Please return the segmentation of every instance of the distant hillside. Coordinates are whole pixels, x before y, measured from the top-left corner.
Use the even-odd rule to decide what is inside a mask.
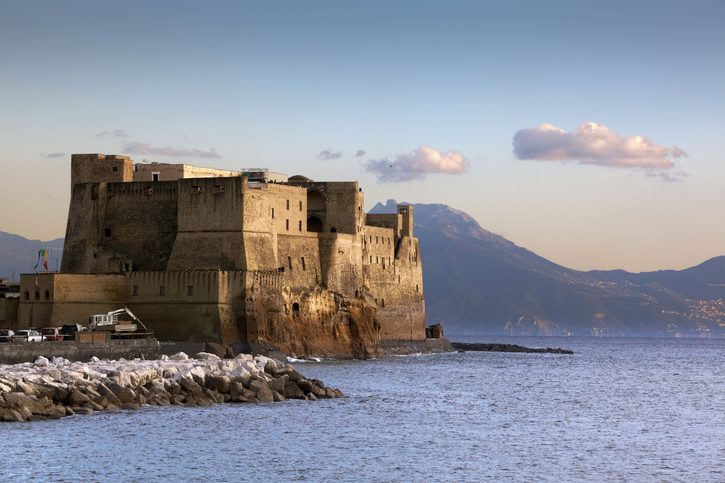
[[[718,324],[718,320],[725,322],[725,306],[716,302],[696,303],[701,300],[725,299],[725,257],[720,257],[686,270],[631,274],[623,271],[583,272],[563,267],[484,229],[470,215],[441,204],[415,204],[415,231],[420,240],[428,318],[429,322],[443,321],[449,331],[460,333],[579,335],[723,335],[725,331]],[[395,212],[396,201],[390,200],[385,205],[377,204],[372,212]]]
[[[470,215],[442,204],[415,204],[415,231],[420,240],[424,274],[424,285],[429,323],[443,322],[449,332],[482,334],[581,335],[725,336],[725,257],[714,258],[694,267],[678,271],[670,270],[632,274],[622,270],[582,272],[563,267],[482,228]],[[40,241],[0,232],[0,278],[33,271],[39,247],[50,248],[50,270],[59,267],[63,239]],[[372,212],[396,212],[396,201],[390,200],[384,205],[378,203]]]
[[[49,269],[56,270],[59,266],[62,253],[63,238],[46,241],[25,239],[24,237],[0,231],[0,278],[13,278],[14,273],[14,280],[19,280],[20,273],[31,273],[35,271],[33,268],[37,261],[37,256],[39,248],[46,248],[49,252]]]

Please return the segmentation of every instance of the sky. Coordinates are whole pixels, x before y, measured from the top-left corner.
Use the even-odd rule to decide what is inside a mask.
[[[684,268],[725,253],[725,1],[558,2],[524,1],[336,1],[194,2],[0,1],[0,229],[30,238],[50,239],[64,235],[70,191],[70,153],[129,154],[136,161],[181,162],[228,169],[257,167],[324,180],[358,180],[365,191],[367,208],[391,198],[401,202],[444,203],[472,214],[481,226],[562,265],[582,270],[623,268],[632,271]]]

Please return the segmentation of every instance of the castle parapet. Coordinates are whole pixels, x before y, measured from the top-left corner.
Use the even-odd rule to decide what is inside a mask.
[[[92,154],[73,154],[71,157],[71,184],[115,182],[126,182],[133,181],[133,161],[129,157],[121,155],[105,155],[101,153],[96,153]]]

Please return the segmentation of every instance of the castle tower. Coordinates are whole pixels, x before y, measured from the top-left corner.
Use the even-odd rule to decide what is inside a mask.
[[[83,183],[122,182],[128,182],[133,181],[133,163],[130,157],[119,155],[106,155],[98,153],[99,154],[73,154],[71,158],[71,186]]]
[[[413,236],[413,227],[414,223],[413,218],[414,206],[410,205],[398,205],[397,210],[401,220],[401,231],[400,236],[401,238],[406,236],[411,237]]]

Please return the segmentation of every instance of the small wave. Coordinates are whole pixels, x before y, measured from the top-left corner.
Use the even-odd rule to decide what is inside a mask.
[[[322,362],[322,358],[316,357],[308,357],[298,358],[290,356],[287,356],[287,361],[291,363],[295,363],[314,362]]]

